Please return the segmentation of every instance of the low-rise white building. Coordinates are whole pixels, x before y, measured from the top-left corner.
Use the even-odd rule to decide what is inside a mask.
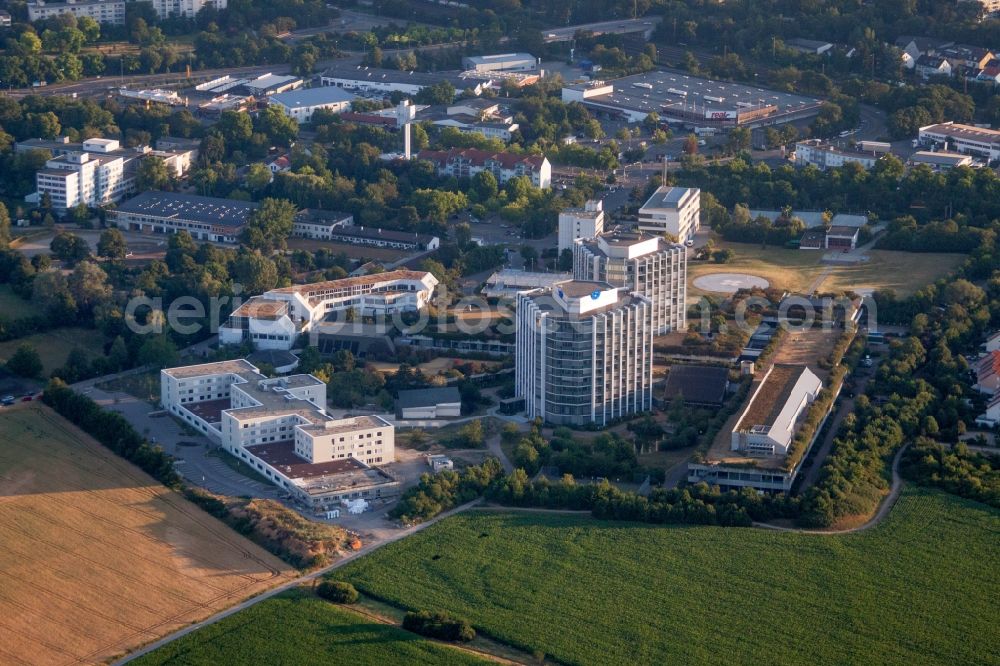
[[[948,151],[917,151],[911,155],[907,163],[912,166],[926,165],[935,171],[945,171],[962,166],[973,166],[974,161],[971,156],[966,154]]]
[[[588,200],[583,208],[571,208],[565,209],[559,213],[558,224],[558,249],[560,253],[568,249],[572,250],[575,241],[582,238],[586,239],[593,238],[603,233],[605,218],[602,200]]]
[[[125,0],[71,0],[63,2],[53,2],[46,0],[34,0],[27,3],[28,19],[33,22],[65,14],[71,14],[78,18],[86,16],[102,24],[125,25]]]
[[[249,362],[241,359],[161,370],[161,406],[302,502],[314,508],[321,508],[345,499],[373,499],[393,494],[398,485],[393,478],[371,467],[394,462],[394,426],[376,415],[335,420],[326,413],[326,384],[312,375],[305,374],[268,378]]]
[[[822,388],[822,381],[806,366],[774,365],[770,368],[752,396],[731,435],[731,450],[761,456],[786,455],[801,417]]]
[[[839,167],[849,163],[856,163],[867,169],[874,167],[881,155],[872,152],[852,151],[842,149],[821,140],[815,140],[798,141],[795,146],[794,161],[797,166],[812,165],[824,170]]]
[[[489,77],[484,78],[456,71],[444,72],[427,72],[405,71],[367,67],[340,65],[329,68],[320,77],[321,85],[336,87],[364,94],[387,94],[397,92],[412,96],[424,88],[446,81],[454,87],[457,95],[468,89],[478,96],[493,80]]]
[[[700,189],[694,188],[660,186],[639,210],[638,228],[645,232],[656,234],[669,234],[676,238],[678,242],[684,243],[693,237],[700,227]]]
[[[479,72],[510,71],[529,71],[537,68],[537,59],[531,54],[522,52],[479,56],[467,56],[462,59],[463,69]]]
[[[470,148],[438,151],[425,149],[418,153],[417,158],[430,161],[434,164],[438,174],[445,177],[471,178],[483,171],[491,171],[501,185],[515,177],[527,177],[534,187],[545,189],[551,186],[551,165],[545,157],[540,155],[523,155],[506,152],[494,152]]]
[[[397,313],[418,311],[426,307],[438,282],[430,272],[397,270],[388,272],[275,289],[250,299],[233,311],[227,320],[219,329],[220,344],[240,344],[250,341],[256,349],[291,349],[300,334],[307,333],[336,313],[351,310],[361,316],[391,316]]]
[[[1000,131],[992,129],[950,122],[926,126],[919,128],[917,143],[925,147],[939,147],[961,153],[984,157],[990,160],[1000,159]]]
[[[269,106],[275,106],[280,109],[288,116],[300,123],[309,123],[316,110],[324,110],[334,113],[339,113],[349,110],[355,96],[337,87],[317,87],[271,95],[267,100]]]

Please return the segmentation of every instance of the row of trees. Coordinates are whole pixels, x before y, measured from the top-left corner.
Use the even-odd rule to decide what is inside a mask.
[[[131,462],[168,487],[178,487],[181,479],[174,469],[170,458],[158,447],[151,446],[132,426],[125,418],[116,412],[104,410],[88,397],[75,392],[59,379],[53,379],[41,396],[44,402],[65,418],[79,427],[113,452]]]
[[[922,485],[939,487],[951,493],[1000,508],[1000,455],[990,455],[971,450],[964,442],[948,447],[928,438],[920,438],[904,452],[902,472],[906,478]]]

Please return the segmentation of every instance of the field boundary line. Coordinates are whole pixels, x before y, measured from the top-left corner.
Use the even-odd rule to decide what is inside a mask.
[[[198,622],[183,628],[112,662],[114,666],[126,664],[139,657],[149,653],[180,638],[235,614],[260,602],[321,577],[326,574],[389,544],[397,542],[447,518],[472,508],[481,502],[481,497],[443,513],[425,522],[406,528],[399,533],[382,541],[363,546],[360,550],[349,553],[335,562],[326,566],[260,593],[253,597],[228,608]]]

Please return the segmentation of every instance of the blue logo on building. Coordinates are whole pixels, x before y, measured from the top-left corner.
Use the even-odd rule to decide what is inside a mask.
[[[601,292],[598,290],[594,290],[591,294],[592,299],[597,300],[600,298]]]

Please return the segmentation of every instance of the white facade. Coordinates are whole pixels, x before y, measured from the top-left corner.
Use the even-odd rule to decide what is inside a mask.
[[[593,238],[603,233],[605,217],[602,201],[597,200],[586,201],[584,209],[571,208],[561,211],[558,220],[558,249],[560,253],[567,249],[572,249],[575,241],[581,238]]]
[[[537,65],[537,60],[533,55],[526,53],[508,53],[482,56],[472,56],[464,57],[462,61],[463,69],[479,72],[508,71],[527,71],[535,69]]]
[[[809,405],[817,396],[822,388],[822,381],[805,366],[776,366],[771,367],[754,393],[731,435],[731,450],[744,452],[750,455],[787,455],[798,421]],[[773,401],[784,397],[781,403]]]
[[[53,208],[64,211],[82,203],[91,206],[120,201],[134,186],[134,179],[125,177],[124,159],[119,156],[97,155],[84,152],[64,155],[46,161],[46,169],[39,170],[36,174],[36,187],[39,195],[49,194]]]
[[[579,425],[594,423],[602,426],[619,417],[650,410],[652,406],[652,367],[653,363],[652,306],[648,299],[599,282],[567,281],[548,289],[518,295],[516,317],[515,389],[517,397],[524,398],[527,417],[539,417],[552,424]]]
[[[480,134],[488,138],[496,138],[506,143],[510,141],[514,133],[519,129],[519,125],[514,122],[492,121],[492,122],[473,120],[465,121],[460,118],[446,118],[433,121],[434,125],[445,127],[452,127],[460,132],[468,134]]]
[[[443,151],[421,150],[416,158],[434,162],[438,175],[445,177],[471,178],[483,171],[491,171],[501,185],[515,177],[528,177],[534,187],[544,189],[551,187],[551,165],[545,156],[533,155],[522,155],[504,152],[499,153],[469,148],[471,149],[455,149]]]
[[[252,298],[236,309],[219,329],[219,339],[221,344],[241,344],[248,340],[258,349],[290,350],[300,334],[307,333],[333,313],[353,310],[357,315],[381,317],[424,309],[431,298],[438,279],[428,272],[399,270],[389,272],[271,290],[260,296]]]
[[[808,140],[795,143],[795,165],[800,166],[812,165],[824,170],[826,169],[840,167],[848,163],[856,163],[867,169],[874,167],[880,156],[873,153],[867,153],[844,151],[834,146],[818,140]]]
[[[643,231],[658,234],[666,233],[675,237],[679,243],[683,243],[692,238],[700,227],[700,190],[696,188],[687,188],[660,186],[639,210],[638,228]]]
[[[274,483],[306,502],[313,503],[324,494],[309,486],[309,480],[328,471],[341,472],[353,466],[301,469],[308,466],[335,463],[360,463],[359,469],[394,462],[394,426],[376,415],[335,420],[325,413],[326,384],[312,375],[295,375],[269,379],[243,359],[161,370],[161,405],[166,410],[219,444],[226,451],[249,464]]]
[[[44,0],[35,0],[27,5],[29,20],[33,22],[64,14],[72,14],[78,18],[86,16],[91,18],[99,23],[117,25],[125,25],[125,0],[70,0],[66,2],[48,2]]]
[[[683,246],[667,242],[662,237],[612,233],[588,239],[577,240],[574,246],[574,279],[609,283],[630,293],[639,293],[650,300],[653,335],[663,335],[673,331],[686,331],[686,273],[687,251]]]
[[[1000,131],[986,128],[948,122],[919,128],[918,143],[924,146],[945,146],[957,152],[985,157],[990,160],[1000,159]]]
[[[204,7],[213,7],[220,10],[227,8],[227,0],[151,0],[153,7],[161,19],[169,18],[173,16],[189,18],[194,18]]]

